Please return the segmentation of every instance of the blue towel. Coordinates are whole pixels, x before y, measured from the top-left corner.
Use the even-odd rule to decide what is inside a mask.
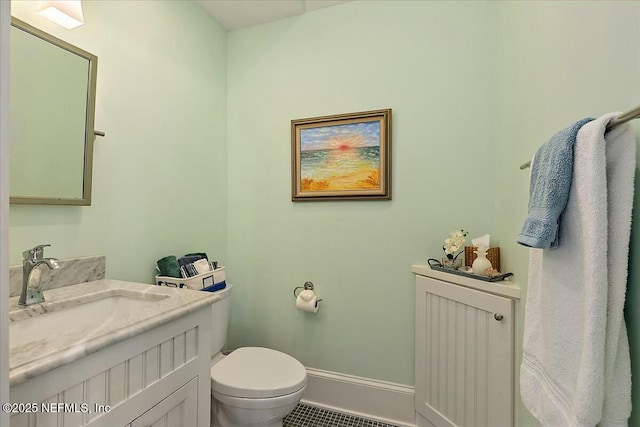
[[[558,132],[544,145],[537,151],[531,166],[530,193],[528,216],[516,241],[523,246],[545,249],[557,248],[559,243],[558,238],[559,219],[567,204],[572,179],[573,167],[573,149],[578,131],[585,124],[595,119],[591,118],[585,118]]]

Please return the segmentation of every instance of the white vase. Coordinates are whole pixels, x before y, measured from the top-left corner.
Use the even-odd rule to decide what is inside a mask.
[[[484,247],[480,247],[475,251],[473,252],[477,254],[477,258],[473,261],[472,266],[472,270],[474,274],[479,275],[486,275],[485,272],[487,269],[492,268],[492,263],[486,258],[488,248]]]

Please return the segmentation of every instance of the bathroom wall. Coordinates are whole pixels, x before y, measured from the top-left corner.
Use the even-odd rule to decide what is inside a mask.
[[[640,71],[640,4],[625,2],[502,2],[500,6],[499,47],[500,51],[498,116],[500,120],[497,129],[496,161],[499,166],[496,185],[496,231],[500,237],[505,262],[515,274],[519,282],[525,285],[528,268],[528,250],[514,243],[527,211],[529,170],[521,171],[519,166],[529,160],[538,147],[549,139],[555,132],[582,117],[591,116],[595,117],[611,111],[625,111],[640,104],[640,90],[638,86]],[[636,268],[630,275],[627,317],[632,345],[632,359],[635,379],[640,373],[640,330],[637,320],[640,313],[640,294],[634,286],[640,285],[640,271]],[[640,265],[640,204],[636,195],[631,265]],[[522,407],[521,427],[538,426],[534,418]],[[518,365],[521,355],[522,320],[524,310],[520,310],[519,346]],[[634,386],[634,408],[640,408],[640,392]],[[636,411],[629,425],[640,425],[640,411]],[[640,126],[636,120],[633,124],[638,135]]]
[[[439,254],[439,241],[451,230],[462,226],[474,235],[490,232],[501,246],[503,264],[526,290],[528,251],[514,242],[526,214],[528,198],[528,172],[518,170],[553,133],[581,117],[634,107],[640,103],[637,81],[640,64],[639,4],[622,2],[354,2],[275,23],[233,32],[229,36],[228,122],[229,198],[229,267],[237,285],[232,322],[232,345],[263,344],[282,349],[301,359],[307,366],[409,384],[413,384],[413,283],[409,265]],[[290,119],[386,107],[394,108],[394,199],[390,202],[290,203]],[[291,289],[311,279],[325,301],[316,316],[294,311]],[[631,269],[628,315],[633,355],[640,354],[640,330],[633,325],[640,302],[640,294],[631,288],[640,281],[640,271]],[[640,231],[634,230],[631,264],[639,265]],[[539,425],[521,406],[517,417],[522,427]],[[523,304],[518,305],[518,343],[521,347]],[[640,408],[640,393],[634,393],[635,406]]]
[[[179,1],[83,1],[85,25],[72,30],[66,30],[37,15],[37,1],[12,1],[12,15],[98,56],[96,129],[106,131],[106,137],[95,139],[92,207],[80,207],[12,205],[10,211],[10,263],[20,263],[22,251],[40,243],[51,243],[46,254],[63,258],[99,254],[107,257],[107,277],[152,283],[156,260],[168,254],[180,255],[193,251],[205,251],[214,258],[226,259],[226,32],[195,3]],[[56,171],[42,171],[42,181]]]
[[[262,26],[229,33],[228,108],[228,272],[236,286],[232,308],[231,345],[265,345],[288,352],[310,367],[405,384],[413,384],[414,278],[410,270],[412,263],[425,263],[427,257],[442,257],[442,242],[452,230],[463,228],[474,236],[493,232],[495,165],[495,40],[496,16],[493,6],[475,2],[352,2]],[[393,108],[393,201],[291,202],[291,158],[290,121],[294,119],[385,108]],[[315,284],[317,294],[324,299],[316,316],[295,310],[292,290],[309,279]]]
[[[9,186],[8,155],[9,151],[8,140],[8,125],[9,107],[8,103],[9,81],[9,68],[10,48],[9,44],[10,24],[10,4],[6,2],[0,2],[0,231],[0,279],[0,283],[9,283],[8,240],[6,233],[8,226],[9,200]],[[0,387],[0,401],[5,402],[9,401],[9,353],[8,337],[9,325],[8,307],[9,285],[0,286],[0,338]],[[10,416],[6,413],[0,413],[0,425],[8,425]]]
[[[99,254],[107,256],[107,277],[151,282],[154,261],[164,255],[203,249],[227,264],[230,281],[236,283],[230,345],[266,345],[291,353],[309,367],[413,385],[413,278],[409,266],[440,254],[440,243],[452,229],[465,228],[475,235],[489,232],[502,249],[502,263],[526,289],[528,251],[513,243],[526,213],[528,174],[517,169],[557,130],[575,119],[639,105],[640,5],[629,2],[352,2],[277,22],[227,34],[191,1],[83,1],[86,25],[67,32],[35,14],[36,1],[13,1],[13,15],[99,56],[96,127],[108,135],[95,141],[92,207],[11,206],[9,232],[11,264],[19,263],[22,250],[39,243],[53,243],[48,254],[62,258]],[[291,203],[290,198],[290,119],[393,107],[393,201]],[[633,356],[640,354],[640,290],[640,268],[631,268],[627,313]],[[317,316],[295,311],[291,291],[308,279],[314,282],[324,302]],[[634,227],[630,265],[640,265],[640,228]],[[522,409],[519,426],[536,427],[537,422]],[[634,407],[640,407],[640,393],[634,387]],[[640,424],[640,414],[634,414],[630,425]],[[640,375],[640,364],[634,363],[634,378]],[[640,209],[636,196],[635,220]]]
[[[629,274],[625,312],[625,317],[628,330],[632,366],[632,414],[629,425],[640,425],[640,387],[638,383],[640,378],[640,266],[640,227],[636,224],[640,224],[640,197],[637,190],[640,189],[640,170],[636,167],[635,185],[636,193],[634,206],[633,210],[634,214],[632,221],[634,228],[632,228],[631,243],[629,262]],[[636,154],[636,160],[638,165],[640,165],[640,149]],[[640,133],[636,124],[636,141],[640,140]]]

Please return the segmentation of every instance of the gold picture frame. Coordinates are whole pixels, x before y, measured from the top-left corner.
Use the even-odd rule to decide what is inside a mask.
[[[391,109],[368,111],[292,120],[291,125],[292,149],[292,201],[353,200],[391,200]]]

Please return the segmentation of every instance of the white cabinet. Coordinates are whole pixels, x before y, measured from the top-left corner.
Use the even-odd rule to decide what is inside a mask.
[[[494,289],[495,285],[467,278],[458,278],[453,275],[414,268],[416,279],[415,381],[415,402],[417,425],[421,427],[470,427],[513,427],[514,373],[514,299],[486,292],[483,288]],[[461,279],[469,282],[475,289],[455,283]],[[519,289],[514,288],[512,294],[519,294]]]
[[[190,427],[196,425],[197,403],[197,378],[195,378],[167,397],[145,413],[131,423],[126,427]]]
[[[118,426],[135,427],[165,426],[176,427],[210,427],[210,399],[211,306],[207,305],[190,313],[141,334],[132,336],[125,340],[11,387],[11,398],[13,402],[37,402],[40,409],[45,402],[60,405],[55,412],[43,412],[14,414],[11,418],[11,427],[114,427]]]

